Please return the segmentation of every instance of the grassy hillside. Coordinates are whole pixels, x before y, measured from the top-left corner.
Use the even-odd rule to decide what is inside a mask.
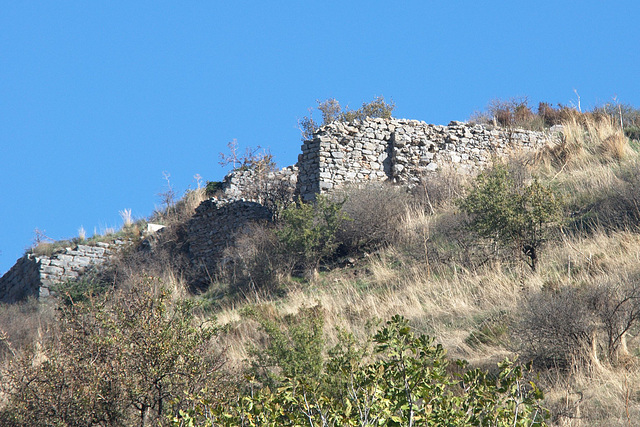
[[[393,354],[373,351],[381,345],[380,329],[397,314],[407,319],[415,335],[426,334],[447,349],[446,360],[464,359],[490,376],[481,381],[483,393],[496,399],[487,412],[524,411],[507,425],[530,425],[542,421],[533,389],[523,386],[530,377],[545,394],[540,406],[549,410],[549,426],[633,425],[640,416],[640,322],[640,186],[638,142],[627,137],[615,117],[605,112],[583,113],[562,110],[563,142],[532,154],[516,153],[479,177],[461,176],[446,170],[424,177],[420,185],[410,190],[383,185],[346,188],[312,205],[279,205],[275,223],[255,224],[230,247],[218,271],[210,272],[210,286],[205,292],[193,294],[186,283],[188,265],[180,256],[180,229],[204,194],[193,192],[161,215],[170,228],[151,255],[125,255],[108,275],[65,290],[56,307],[34,302],[0,307],[0,354],[3,371],[2,421],[8,424],[64,420],[62,425],[151,425],[158,422],[180,424],[189,418],[224,426],[222,412],[232,419],[243,404],[261,405],[261,415],[282,404],[281,396],[292,396],[287,406],[305,389],[318,400],[344,392],[346,402],[350,383],[338,381],[348,365],[353,379],[371,365],[393,370]],[[533,373],[509,384],[509,392],[490,388],[501,372],[497,364],[507,358],[532,363]],[[429,408],[416,397],[414,410],[436,413],[436,402],[445,402],[460,410],[473,389],[455,385]],[[450,362],[431,384],[467,371]],[[393,416],[406,416],[408,409],[385,407],[378,401],[378,411],[390,411],[386,425],[394,425]],[[308,424],[323,412],[320,403],[306,407]],[[247,410],[244,425],[258,425],[256,411]],[[88,402],[99,394],[111,409]],[[73,365],[75,378],[59,377]],[[434,372],[440,356],[428,356]],[[83,368],[84,363],[102,367],[102,372]],[[73,408],[82,408],[84,417],[72,415]],[[95,390],[80,379],[92,378]],[[535,262],[532,266],[531,245],[535,245]],[[394,382],[388,381],[385,390],[393,390]],[[490,425],[504,425],[496,418]]]

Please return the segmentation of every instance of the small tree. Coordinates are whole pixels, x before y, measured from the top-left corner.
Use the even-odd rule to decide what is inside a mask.
[[[529,368],[507,360],[498,364],[498,373],[493,375],[479,369],[469,369],[464,361],[457,362],[460,375],[452,374],[448,366],[445,349],[428,336],[414,334],[406,319],[396,315],[373,337],[374,355],[367,349],[358,349],[352,340],[346,340],[331,352],[324,369],[313,375],[302,376],[283,370],[284,377],[277,388],[261,387],[256,383],[241,392],[238,398],[224,405],[208,404],[196,398],[192,411],[184,411],[172,420],[174,426],[192,425],[215,426],[358,426],[484,426],[515,427],[544,426],[549,412],[538,405],[544,394],[530,379]],[[311,356],[285,347],[282,351],[290,357],[307,357]]]
[[[317,268],[320,263],[328,259],[334,254],[337,247],[336,234],[340,224],[346,219],[341,213],[342,203],[330,201],[326,196],[319,195],[313,203],[305,203],[301,201],[291,205],[282,211],[279,221],[279,227],[276,232],[278,238],[287,252],[295,256],[298,270],[308,271]]]
[[[185,301],[171,302],[171,292],[147,278],[135,288],[61,307],[58,327],[38,350],[33,349],[14,359],[2,373],[0,384],[8,397],[8,403],[0,414],[0,425],[37,425],[41,426],[78,425],[155,425],[169,413],[176,413],[181,408],[185,393],[197,393],[207,385],[211,386],[222,360],[210,351],[209,345],[216,332],[215,328],[193,323],[192,303]]]
[[[550,230],[560,221],[562,213],[561,197],[551,187],[545,186],[535,179],[531,183],[518,185],[504,164],[496,163],[492,168],[480,174],[476,179],[467,196],[459,201],[460,208],[470,216],[469,227],[481,237],[491,239],[501,245],[514,245],[525,255],[532,270],[536,269],[539,249],[548,238]]]

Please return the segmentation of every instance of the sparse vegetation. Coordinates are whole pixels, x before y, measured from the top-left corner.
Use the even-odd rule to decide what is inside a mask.
[[[298,125],[301,132],[301,137],[303,141],[312,138],[315,130],[322,126],[330,123],[334,121],[351,122],[355,120],[363,120],[368,117],[373,118],[390,118],[395,107],[394,101],[386,102],[383,96],[379,96],[369,103],[363,103],[362,107],[356,110],[351,110],[348,106],[343,108],[337,100],[332,98],[322,101],[317,101],[317,108],[320,112],[322,116],[322,122],[316,122],[313,117],[313,108],[309,108],[310,114],[299,120]]]
[[[515,180],[504,164],[494,163],[492,168],[481,173],[465,198],[460,200],[460,206],[470,217],[469,228],[483,238],[490,239],[497,244],[513,246],[527,257],[531,269],[535,271],[538,262],[539,250],[548,238],[552,227],[558,224],[562,215],[562,205],[559,194],[550,187],[542,184],[536,179],[529,183]]]

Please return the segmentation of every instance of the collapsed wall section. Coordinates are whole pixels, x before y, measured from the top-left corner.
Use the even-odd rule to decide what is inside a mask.
[[[393,182],[412,185],[419,181],[424,175],[445,167],[452,167],[458,171],[471,173],[487,166],[493,157],[503,157],[514,151],[538,149],[559,136],[553,134],[517,129],[508,129],[457,122],[452,122],[446,126],[429,124],[415,120],[378,118],[348,124],[337,122],[324,126],[315,133],[313,139],[304,142],[298,161],[299,173],[297,191],[303,200],[313,199],[315,194],[327,191],[346,183],[358,183],[389,180]]]

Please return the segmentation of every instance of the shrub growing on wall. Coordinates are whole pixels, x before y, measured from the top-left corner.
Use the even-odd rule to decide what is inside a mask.
[[[322,126],[330,123],[336,121],[350,122],[356,120],[363,120],[368,117],[373,118],[390,118],[395,106],[394,101],[386,102],[383,96],[379,96],[369,103],[363,103],[362,107],[356,110],[350,110],[348,106],[343,108],[337,100],[332,98],[322,101],[317,101],[319,110],[322,116],[322,122],[316,122],[313,118],[312,109],[310,109],[310,115],[303,118],[297,123],[301,132],[303,141],[311,139],[315,130]]]

